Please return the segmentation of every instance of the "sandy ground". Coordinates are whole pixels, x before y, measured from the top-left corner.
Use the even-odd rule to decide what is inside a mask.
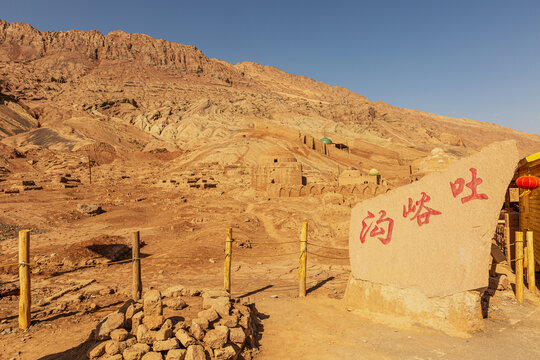
[[[310,225],[310,241],[335,247],[347,247],[348,208],[336,206],[323,207],[319,198],[269,200],[247,189],[241,191],[231,188],[199,190],[160,185],[159,179],[166,177],[163,166],[158,163],[139,164],[138,175],[129,173],[129,164],[110,170],[96,170],[94,184],[84,183],[75,189],[46,189],[13,195],[0,194],[0,223],[22,228],[32,227],[31,260],[74,264],[57,270],[35,269],[32,278],[33,303],[32,327],[26,332],[8,330],[17,328],[17,312],[18,296],[16,268],[4,268],[0,272],[0,359],[72,359],[83,358],[89,333],[103,317],[129,298],[131,290],[131,263],[76,269],[79,265],[92,259],[112,260],[129,246],[130,230],[139,229],[145,244],[142,248],[142,274],[144,289],[152,287],[162,290],[177,284],[191,285],[203,288],[219,288],[223,283],[223,251],[226,227],[232,227],[234,238],[232,276],[232,296],[240,298],[251,297],[262,315],[261,348],[255,359],[469,359],[540,359],[540,322],[538,297],[528,292],[525,304],[516,304],[511,291],[498,292],[491,300],[485,331],[466,339],[450,337],[437,331],[415,326],[405,328],[390,324],[378,324],[348,312],[343,308],[342,299],[349,273],[348,261],[308,256],[308,297],[299,299],[297,271],[300,224],[306,219]],[[0,264],[16,260],[17,240],[13,235],[0,241]],[[97,281],[81,289],[68,293],[46,306],[38,306],[39,301],[64,288],[92,279]],[[95,216],[82,215],[76,209],[80,203],[99,203],[106,212]],[[312,247],[311,252],[339,257],[346,256],[346,252],[323,251]],[[71,175],[85,179],[83,173]],[[89,244],[102,244],[92,248]]]

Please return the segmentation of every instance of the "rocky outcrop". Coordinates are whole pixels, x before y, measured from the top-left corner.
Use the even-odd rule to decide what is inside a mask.
[[[0,59],[4,61],[28,61],[60,52],[72,52],[85,55],[89,60],[99,61],[104,60],[114,60],[137,61],[147,65],[180,68],[195,72],[201,72],[212,62],[200,50],[193,46],[155,39],[145,34],[129,34],[122,31],[113,31],[105,36],[96,30],[86,32],[77,30],[65,31],[40,31],[27,24],[21,23],[9,23],[0,19]],[[219,67],[224,65],[220,63],[211,66]]]
[[[0,92],[30,115],[23,118],[20,111],[13,106],[0,115],[0,136],[18,137],[8,143],[13,146],[32,145],[73,149],[78,143],[105,142],[115,147],[116,151],[142,149],[156,138],[162,148],[184,148],[195,149],[247,129],[254,120],[279,125],[293,130],[318,129],[334,139],[338,137],[351,144],[358,140],[372,144],[387,144],[409,161],[422,156],[434,146],[452,147],[457,156],[463,156],[495,140],[517,139],[522,155],[528,155],[539,147],[540,137],[489,124],[485,124],[466,119],[455,119],[414,110],[401,109],[379,101],[373,102],[347,89],[322,83],[304,76],[293,75],[273,67],[245,62],[234,66],[224,61],[209,58],[195,47],[153,38],[143,34],[129,34],[122,31],[114,31],[104,35],[97,31],[40,31],[24,23],[10,23],[0,20]],[[359,151],[365,160],[386,161],[374,148],[366,147],[367,151]],[[36,132],[38,126],[48,130]],[[24,137],[31,132],[36,136]]]

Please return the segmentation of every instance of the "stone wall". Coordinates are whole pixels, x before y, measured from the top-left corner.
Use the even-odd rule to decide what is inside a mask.
[[[257,166],[252,169],[252,185],[255,189],[263,191],[267,190],[268,186],[272,185],[289,186],[295,186],[293,185],[302,186],[302,167],[300,163],[296,162],[288,162],[286,163],[280,163],[265,165],[261,165]]]
[[[320,141],[320,140],[309,134],[300,134],[299,139],[300,143],[310,149],[339,162],[357,167],[362,169],[363,165],[364,159],[361,157],[352,153],[350,148],[346,145],[340,144],[327,144]]]
[[[322,194],[331,193],[341,194],[345,196],[352,195],[361,198],[369,198],[373,196],[387,192],[390,189],[384,185],[367,184],[369,185],[344,185],[340,186],[323,184],[297,185],[290,186],[279,184],[270,184],[267,188],[268,197],[298,197],[322,195]]]
[[[338,180],[339,185],[354,185],[373,184],[377,185],[381,183],[380,175],[371,175],[363,174],[358,170],[352,170],[348,169],[343,171],[342,172],[339,177]]]

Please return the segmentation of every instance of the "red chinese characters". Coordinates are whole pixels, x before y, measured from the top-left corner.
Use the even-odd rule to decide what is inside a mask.
[[[372,212],[368,211],[368,215],[362,220],[362,229],[360,233],[360,239],[361,243],[365,243],[366,237],[369,235],[370,238],[378,237],[382,244],[386,245],[391,241],[392,233],[393,232],[394,220],[386,216],[386,211],[383,210],[379,211],[379,216],[378,220],[374,220],[375,216]]]
[[[471,190],[471,194],[467,196],[461,198],[462,205],[472,200],[485,200],[489,197],[485,194],[479,194],[477,188],[483,181],[481,178],[477,177],[477,169],[473,168],[469,168],[472,175],[472,178],[470,182],[465,184],[465,180],[462,178],[458,178],[454,183],[450,182],[450,186],[452,193],[453,197],[455,198],[463,192],[465,186]]]
[[[424,205],[431,200],[430,196],[423,192],[422,191],[420,200],[414,202],[410,197],[408,200],[408,205],[403,205],[403,217],[406,218],[412,213],[415,214],[409,219],[412,221],[416,219],[418,226],[421,226],[425,224],[429,224],[430,218],[433,215],[439,215],[442,213],[438,211]]]

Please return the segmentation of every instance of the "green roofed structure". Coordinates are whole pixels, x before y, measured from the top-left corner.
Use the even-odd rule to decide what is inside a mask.
[[[326,144],[332,144],[332,140],[326,137],[324,137],[320,139],[320,141]]]

